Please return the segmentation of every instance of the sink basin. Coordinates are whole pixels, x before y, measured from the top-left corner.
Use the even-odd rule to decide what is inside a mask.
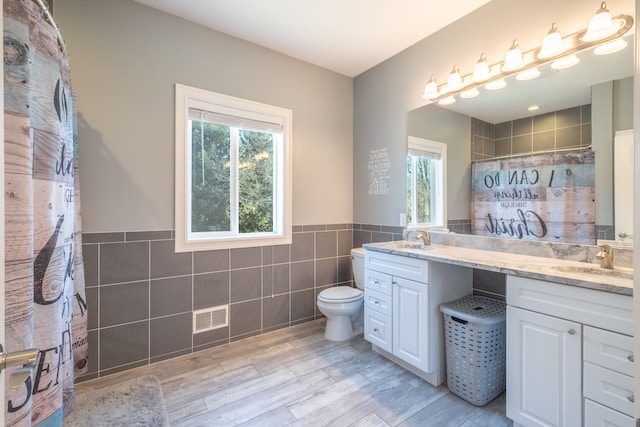
[[[633,269],[622,268],[612,269],[614,270],[605,269],[595,266],[555,266],[554,269],[560,272],[574,273],[585,274],[591,274],[603,276],[614,277],[632,280],[633,278]]]

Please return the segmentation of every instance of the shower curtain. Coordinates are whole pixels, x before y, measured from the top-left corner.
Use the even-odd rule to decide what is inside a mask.
[[[88,350],[86,320],[87,314],[81,246],[80,217],[74,102],[71,91],[69,62],[58,41],[57,31],[48,20],[43,8],[44,3],[33,0],[3,0],[4,21],[5,193],[5,352],[34,348],[40,349],[38,362],[30,377],[17,388],[10,387],[8,381],[13,368],[7,369],[4,408],[7,425],[23,426],[40,425],[52,426],[61,425],[64,414],[72,410],[74,405],[73,383],[76,375],[86,371]]]
[[[582,244],[594,244],[596,240],[595,230],[595,154],[590,150],[531,155],[490,161],[472,163],[472,232],[477,235],[528,240]]]

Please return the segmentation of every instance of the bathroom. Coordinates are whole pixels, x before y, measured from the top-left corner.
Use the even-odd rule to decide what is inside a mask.
[[[516,35],[523,47],[537,44],[541,32],[553,21],[566,28],[579,29],[598,6],[585,1],[546,2],[530,13],[522,12],[508,0],[494,0],[481,9],[482,17],[510,16],[518,19],[495,19],[476,24],[468,16],[353,79],[276,53],[127,0],[67,0],[54,2],[54,12],[70,49],[74,91],[77,96],[83,223],[83,249],[89,310],[90,367],[84,381],[321,318],[316,306],[316,294],[328,287],[352,282],[350,249],[368,243],[403,239],[400,217],[406,210],[406,133],[420,126],[407,112],[423,107],[422,91],[430,73],[444,79],[453,65],[463,60],[469,68],[481,51],[497,59]],[[293,232],[291,245],[228,249],[199,253],[174,253],[174,86],[176,82],[264,102],[284,105],[294,111],[293,188]],[[466,173],[448,175],[447,225],[453,232],[468,233],[471,200],[468,167],[473,157],[471,144],[460,141],[449,146],[450,169]],[[229,304],[229,326],[195,335],[192,330],[193,310]],[[390,162],[387,194],[371,194],[367,166],[373,150],[384,150]],[[504,300],[504,276],[478,271],[474,277],[474,292]],[[609,9],[634,15],[634,1],[608,2]],[[612,226],[613,218],[606,212],[597,226]]]

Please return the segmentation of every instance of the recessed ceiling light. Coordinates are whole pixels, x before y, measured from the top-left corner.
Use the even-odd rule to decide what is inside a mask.
[[[528,107],[528,111],[536,111],[540,109],[540,106],[538,105],[532,105]]]

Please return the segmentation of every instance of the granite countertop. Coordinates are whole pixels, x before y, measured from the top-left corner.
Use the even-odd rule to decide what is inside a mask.
[[[535,279],[549,281],[561,284],[580,287],[632,296],[633,288],[633,277],[631,268],[616,268],[612,271],[599,268],[599,264],[548,258],[529,255],[524,255],[455,246],[433,244],[429,246],[422,246],[413,242],[403,241],[364,244],[363,247],[368,250],[457,265]]]

